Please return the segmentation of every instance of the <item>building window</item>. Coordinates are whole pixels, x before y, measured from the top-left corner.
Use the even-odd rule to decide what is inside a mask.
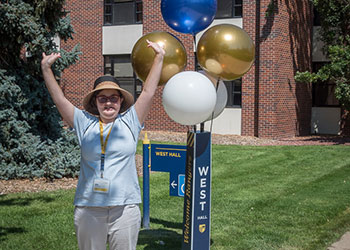
[[[321,26],[321,18],[317,10],[315,9],[317,8],[313,8],[313,25],[316,26]]]
[[[339,102],[336,98],[334,93],[336,85],[332,82],[316,82],[318,83],[313,83],[312,88],[312,103],[314,107],[338,107],[340,106]],[[313,72],[317,72],[325,63],[326,62],[313,62]]]
[[[217,19],[230,18],[242,17],[242,0],[218,0],[217,3],[217,10],[215,18]]]
[[[242,97],[242,78],[231,81],[224,81],[225,84],[227,89],[228,94],[228,98],[227,102],[226,107],[241,107],[242,102],[241,99],[242,101],[241,95]]]
[[[337,107],[339,106],[339,102],[335,97],[334,93],[336,85],[330,83],[321,82],[317,83],[313,83],[313,106],[316,107]]]
[[[107,75],[111,75],[117,78],[119,84],[122,88],[127,90],[133,95],[135,100],[138,98],[141,93],[142,89],[142,83],[135,75],[132,67],[130,55],[109,55],[104,57],[104,73]]]
[[[116,25],[135,24],[142,23],[142,0],[104,0],[104,25]]]

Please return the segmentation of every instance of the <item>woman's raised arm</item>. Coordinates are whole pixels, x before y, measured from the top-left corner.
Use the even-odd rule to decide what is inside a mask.
[[[155,51],[156,55],[154,59],[153,64],[149,73],[143,85],[143,89],[140,95],[135,104],[135,109],[139,120],[141,124],[144,122],[151,108],[152,100],[157,88],[161,73],[163,64],[163,60],[165,52],[163,48],[158,44],[147,40],[149,48]]]
[[[74,127],[74,107],[72,103],[65,97],[62,91],[55,78],[51,68],[52,64],[60,57],[60,53],[54,53],[47,56],[44,52],[42,55],[43,57],[41,63],[41,67],[46,86],[57,108],[63,119],[67,122],[69,126]]]

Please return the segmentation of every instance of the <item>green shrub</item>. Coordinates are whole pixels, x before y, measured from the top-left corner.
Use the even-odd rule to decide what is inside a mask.
[[[15,0],[1,1],[0,8],[0,148],[0,179],[45,177],[50,179],[68,176],[72,177],[78,175],[80,157],[78,144],[74,135],[68,130],[64,129],[61,118],[43,82],[40,66],[42,52],[50,53],[58,49],[52,38],[57,34],[63,40],[71,39],[73,31],[69,18],[63,10],[64,1],[60,0],[50,1],[34,1],[29,4],[25,1]],[[61,51],[62,58],[54,66],[53,71],[57,77],[63,70],[78,60],[79,50],[79,45],[75,45],[71,52]]]

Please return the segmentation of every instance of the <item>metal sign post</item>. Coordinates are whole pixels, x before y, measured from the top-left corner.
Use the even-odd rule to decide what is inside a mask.
[[[150,220],[149,207],[149,192],[150,194],[149,186],[149,182],[150,166],[149,162],[150,150],[150,142],[147,137],[147,133],[145,133],[145,137],[143,141],[143,222],[143,227],[147,229],[149,229]]]

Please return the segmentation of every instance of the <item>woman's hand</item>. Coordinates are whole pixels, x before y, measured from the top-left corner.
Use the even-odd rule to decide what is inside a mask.
[[[43,59],[42,57],[41,65],[42,69],[44,69],[51,68],[52,64],[59,58],[61,57],[60,53],[53,53],[49,55],[46,55],[43,51],[42,55]]]
[[[159,57],[163,58],[165,54],[165,50],[164,50],[163,46],[160,45],[160,44],[146,40],[148,44],[149,49],[151,47],[153,49],[157,56],[161,56]]]

